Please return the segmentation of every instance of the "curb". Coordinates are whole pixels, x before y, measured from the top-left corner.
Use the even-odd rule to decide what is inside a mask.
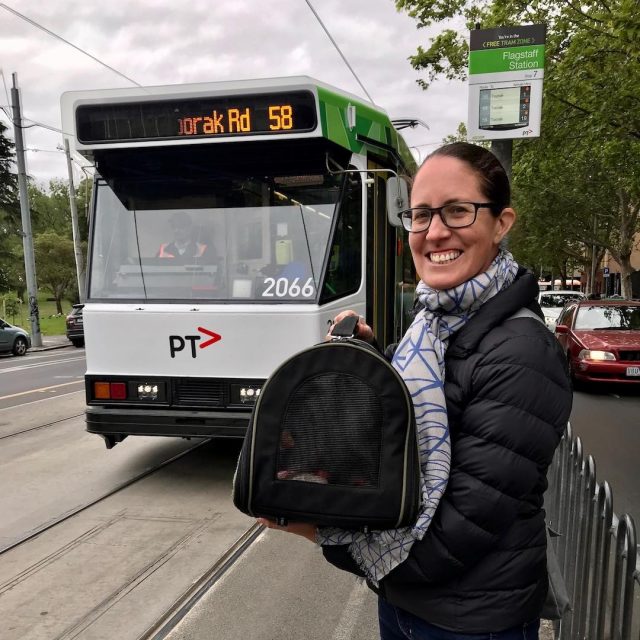
[[[43,345],[39,347],[31,347],[28,351],[36,352],[52,350],[65,348],[73,346],[71,343],[68,345],[64,344],[48,345]]]

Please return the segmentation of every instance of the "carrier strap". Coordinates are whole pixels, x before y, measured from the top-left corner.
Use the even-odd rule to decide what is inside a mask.
[[[535,319],[542,323],[544,323],[540,316],[530,309],[525,306],[518,311],[506,319],[508,320],[527,317]]]
[[[345,338],[343,337],[351,338],[355,337],[355,331],[359,320],[359,316],[349,315],[344,318],[333,326],[331,333],[332,337]]]

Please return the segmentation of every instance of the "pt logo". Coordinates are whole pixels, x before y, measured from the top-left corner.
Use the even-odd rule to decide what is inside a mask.
[[[184,350],[188,341],[190,344],[191,358],[197,358],[196,345],[201,339],[201,335],[189,335],[181,336],[172,334],[169,338],[169,345],[171,358],[175,358],[177,353]],[[201,350],[221,340],[221,335],[202,327],[196,329],[208,339],[198,345]]]

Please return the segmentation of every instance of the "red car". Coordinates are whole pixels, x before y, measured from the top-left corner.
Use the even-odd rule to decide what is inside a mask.
[[[593,382],[640,383],[640,301],[618,300],[585,300],[570,303],[564,308],[559,317],[555,329],[555,334],[567,355],[572,378],[576,382],[586,381]]]

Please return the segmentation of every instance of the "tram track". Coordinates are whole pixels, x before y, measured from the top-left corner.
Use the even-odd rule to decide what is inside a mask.
[[[0,440],[4,440],[13,437],[25,434],[52,426],[58,425],[69,420],[70,420],[84,416],[84,412],[79,413],[81,414],[76,414],[55,420],[41,425],[30,427],[17,431],[3,435],[0,435]]]
[[[164,640],[190,612],[205,595],[224,575],[227,571],[231,569],[258,538],[265,529],[264,526],[256,523],[249,528],[227,551],[210,566],[208,570],[187,589],[159,619],[142,634],[136,640]]]
[[[119,484],[112,489],[91,500],[72,508],[61,514],[29,531],[24,535],[0,548],[0,556],[24,544],[65,521],[110,497],[145,478],[175,462],[210,441],[206,439],[160,463],[159,463],[129,479]]]

